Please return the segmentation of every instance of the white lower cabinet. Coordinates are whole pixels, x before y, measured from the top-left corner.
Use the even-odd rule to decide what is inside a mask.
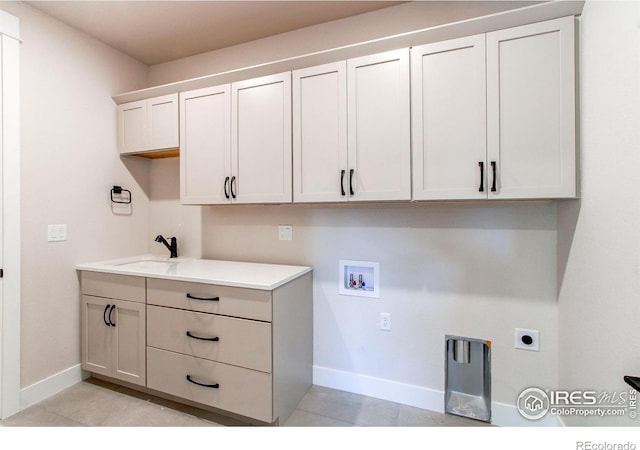
[[[144,297],[144,279],[142,278],[92,273],[84,273],[82,280],[81,327],[81,349],[82,354],[81,365],[84,370],[142,386],[146,385],[146,319]],[[108,285],[115,286],[109,293]],[[106,281],[107,292],[103,289]],[[111,295],[106,297],[97,295]]]
[[[83,332],[82,367],[92,373],[145,386],[151,392],[197,403],[202,407],[235,414],[266,423],[280,423],[290,415],[312,383],[312,274],[306,273],[272,290],[253,289],[194,282],[116,275],[82,271],[82,328]],[[146,304],[128,300],[113,300],[114,295],[127,298],[141,298]],[[136,281],[135,291],[129,284]]]

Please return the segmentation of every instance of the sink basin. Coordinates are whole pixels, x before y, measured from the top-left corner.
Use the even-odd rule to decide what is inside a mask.
[[[131,269],[147,270],[164,270],[172,267],[185,260],[180,258],[173,258],[154,256],[143,256],[132,259],[116,262],[110,265]]]
[[[161,270],[169,268],[174,265],[179,263],[176,261],[173,262],[169,261],[147,260],[140,260],[142,261],[137,261],[115,264],[116,266],[129,268],[130,269],[157,270]]]

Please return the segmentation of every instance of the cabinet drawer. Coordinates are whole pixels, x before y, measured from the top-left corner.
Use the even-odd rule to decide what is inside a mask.
[[[234,365],[271,373],[271,324],[249,320],[149,305],[147,305],[147,345],[153,347]],[[218,338],[218,341],[201,340],[194,337],[205,338]],[[187,336],[188,331],[193,337]]]
[[[147,303],[150,304],[217,314],[266,321],[271,321],[272,314],[271,309],[271,292],[259,290],[195,283],[149,278],[147,282]]]
[[[147,347],[147,387],[182,398],[266,422],[272,422],[272,394],[271,375],[266,373],[237,367],[168,351]],[[193,381],[204,384],[217,385],[217,388],[201,386],[189,381],[186,376],[190,376]]]
[[[82,294],[130,301],[144,303],[145,301],[145,278],[135,276],[119,275],[97,272],[81,271],[81,290]]]

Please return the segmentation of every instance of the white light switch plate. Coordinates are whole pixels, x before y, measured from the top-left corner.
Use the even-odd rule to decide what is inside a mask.
[[[48,225],[48,242],[67,241],[67,224],[54,224],[52,225]]]

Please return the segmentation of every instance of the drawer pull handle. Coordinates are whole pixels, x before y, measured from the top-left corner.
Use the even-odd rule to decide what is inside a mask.
[[[219,341],[219,337],[214,337],[208,338],[196,336],[190,333],[192,332],[188,331],[186,332],[186,336],[187,336],[191,338],[204,341],[208,341],[215,342]]]
[[[496,186],[496,181],[497,177],[496,170],[496,165],[497,165],[495,161],[491,161],[490,166],[491,164],[493,174],[493,178],[491,188],[491,192],[495,192],[497,191]]]
[[[214,384],[206,384],[200,383],[192,379],[190,375],[187,374],[186,377],[187,380],[192,383],[200,386],[210,388],[217,389],[219,388],[219,384],[218,383]]]
[[[115,327],[116,325],[112,320],[112,315],[113,311],[116,307],[115,303],[114,305],[112,305],[109,311],[108,317],[109,319],[110,326],[111,326]]]
[[[108,321],[107,320],[106,316],[107,312],[109,309],[111,305],[109,304],[107,304],[103,312],[103,320],[106,326],[111,326],[110,322]]]
[[[194,296],[188,293],[186,295],[187,298],[196,300],[209,301],[219,301],[219,297],[216,297],[206,298]]]

